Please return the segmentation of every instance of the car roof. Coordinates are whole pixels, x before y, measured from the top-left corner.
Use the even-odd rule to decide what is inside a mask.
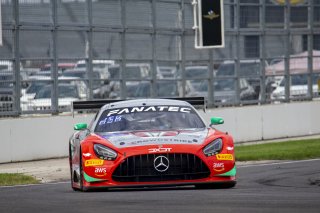
[[[177,106],[175,105],[184,106],[193,106],[187,102],[178,100],[170,99],[136,99],[134,100],[130,100],[114,102],[103,106],[102,109],[103,110],[117,108],[129,107],[140,106],[146,106],[165,105],[172,105]]]
[[[126,63],[125,67],[147,67],[145,66],[149,67],[151,65],[147,63]],[[111,65],[110,68],[116,68],[121,67],[121,64],[113,64],[115,65]]]
[[[95,64],[114,64],[114,60],[92,60],[92,63]],[[87,62],[85,60],[81,60],[76,63],[77,64],[84,64]]]

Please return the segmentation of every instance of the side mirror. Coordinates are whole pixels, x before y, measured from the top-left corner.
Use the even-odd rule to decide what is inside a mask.
[[[85,123],[79,123],[74,126],[74,130],[82,130],[87,129],[87,124]]]
[[[211,118],[211,122],[210,126],[215,125],[223,124],[224,122],[224,120],[222,118],[218,117],[213,117]]]

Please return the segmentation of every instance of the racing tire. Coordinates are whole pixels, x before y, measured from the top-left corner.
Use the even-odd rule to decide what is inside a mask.
[[[83,178],[84,180],[83,175],[83,170],[82,155],[82,151],[80,147],[79,156],[79,174],[80,172],[79,177],[79,184],[80,188],[79,186],[79,191],[85,191],[83,185]]]
[[[79,189],[73,186],[74,180],[74,176],[72,166],[72,161],[71,150],[71,146],[69,143],[69,158],[70,174],[70,178],[71,188],[75,191],[79,191]]]
[[[231,181],[233,182],[218,183],[202,184],[198,184],[194,186],[198,189],[223,189],[232,188],[236,185],[236,181]]]

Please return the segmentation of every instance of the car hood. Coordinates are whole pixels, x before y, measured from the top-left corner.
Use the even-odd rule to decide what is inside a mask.
[[[37,93],[25,93],[22,97],[21,95],[20,102],[30,102],[28,101],[33,100],[36,94]]]
[[[202,129],[184,130],[174,131],[176,130],[170,131],[138,131],[132,132],[104,133],[96,134],[99,136],[107,140],[117,147],[120,148],[136,146],[152,145],[169,144],[191,144],[198,145],[203,143],[205,138],[206,138],[208,133],[208,128]]]

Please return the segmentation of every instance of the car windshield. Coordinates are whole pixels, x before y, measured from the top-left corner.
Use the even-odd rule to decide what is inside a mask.
[[[130,67],[126,67],[124,72],[123,75],[126,76],[126,79],[137,79],[141,78],[141,68],[138,66],[134,66]],[[118,67],[110,67],[108,70],[110,74],[110,79],[119,79],[120,77],[120,68]]]
[[[93,63],[92,66],[94,68],[107,68],[109,65],[110,64],[98,63]],[[77,68],[86,68],[86,64],[84,63],[80,63],[82,64],[77,64]]]
[[[177,94],[177,87],[176,82],[170,81],[168,82],[160,82],[157,84],[158,96],[161,97],[167,97],[176,96]]]
[[[139,86],[143,84],[131,83],[132,84],[127,83],[126,85],[127,91],[127,97],[136,97],[136,92],[138,88],[139,87],[141,87]]]
[[[85,79],[87,77],[87,73],[84,71],[78,72],[80,71],[68,71],[63,73],[62,77],[72,77],[80,79]],[[101,80],[101,82],[99,81],[94,81],[93,85],[92,86],[93,90],[94,89],[100,88],[103,83]],[[100,79],[100,75],[99,72],[92,72],[92,78],[95,79]],[[87,84],[89,82],[85,81],[83,81]]]
[[[188,78],[203,78],[208,77],[208,69],[206,68],[198,68],[194,67],[196,68],[190,68],[186,69],[185,77]]]
[[[233,79],[223,79],[219,80],[216,80],[214,83],[214,90],[217,91],[231,91],[235,90],[235,86],[234,81]],[[208,82],[206,81],[204,81],[200,87],[199,91],[208,91]]]
[[[225,79],[221,80],[215,81],[214,85],[215,91],[230,91],[235,90],[235,86],[234,81],[233,79]]]
[[[46,85],[48,84],[45,82],[32,82],[32,84],[27,88],[26,93],[29,94],[37,93],[40,89]]]
[[[80,78],[82,79],[86,77],[86,72],[81,72],[71,71],[67,71],[63,73],[62,76],[67,77],[75,77]]]
[[[77,87],[74,85],[59,85],[58,90],[58,97],[61,98],[78,98],[79,96],[78,97]],[[51,94],[52,88],[51,86],[45,86],[36,94],[35,99],[44,99],[51,98]]]
[[[171,106],[163,105],[161,106],[147,106],[131,107],[114,109],[106,110],[102,113],[97,123],[95,128],[95,132],[109,132],[128,131],[151,130],[168,130],[206,128],[203,122],[197,114],[191,107],[185,106]]]
[[[243,63],[240,62],[240,70],[239,75],[242,76],[258,75],[260,71],[260,66],[259,62]],[[231,76],[235,75],[235,64],[233,63],[228,63],[224,64],[221,64],[217,72],[217,76]]]
[[[304,74],[302,75],[291,75],[291,86],[299,86],[308,85],[308,75]],[[317,84],[318,76],[315,74],[314,74],[312,79],[313,83],[312,81],[313,84]],[[280,86],[284,87],[285,85],[285,78],[283,78],[280,84]]]
[[[295,75],[291,76],[291,85],[307,85],[308,83],[307,75]]]
[[[157,82],[156,87],[157,85],[157,96],[160,97],[168,97],[177,96],[177,86],[175,82],[171,81],[163,81],[161,82]],[[150,95],[150,88],[151,84],[147,83],[142,83],[138,85],[137,86],[137,87],[134,94],[133,92],[133,96],[135,97],[149,97]]]

